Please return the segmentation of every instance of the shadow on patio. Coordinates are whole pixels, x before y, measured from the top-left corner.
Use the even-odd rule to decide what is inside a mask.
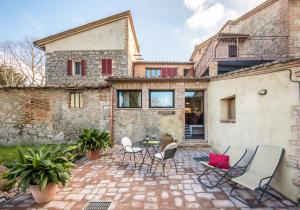
[[[166,179],[162,175],[161,165],[157,165],[155,174],[147,172],[148,166],[143,166],[139,171],[139,165],[135,168],[132,160],[127,166],[126,164],[129,160],[129,156],[125,161],[125,165],[121,166],[120,164],[122,156],[121,147],[115,146],[109,155],[103,156],[99,160],[95,161],[81,160],[73,171],[73,177],[71,182],[65,187],[60,189],[53,201],[43,204],[35,204],[31,195],[21,195],[3,206],[0,209],[40,209],[44,210],[49,209],[65,209],[80,210],[84,208],[89,201],[112,201],[111,209],[125,210],[144,209],[157,209],[161,210],[166,209],[225,209],[249,209],[248,207],[228,196],[231,189],[230,185],[226,184],[212,189],[207,189],[201,186],[197,180],[197,175],[204,168],[192,158],[200,155],[204,152],[196,149],[180,148],[176,155],[178,173],[176,173],[174,165],[171,161],[166,164]],[[273,199],[266,202],[262,208],[271,209],[286,209],[293,204],[288,200],[284,200],[278,201]],[[243,196],[250,200],[254,199],[253,193],[245,193],[243,190]],[[214,177],[209,178],[214,180]]]

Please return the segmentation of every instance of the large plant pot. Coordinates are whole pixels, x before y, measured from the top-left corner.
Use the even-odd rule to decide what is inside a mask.
[[[91,150],[93,151],[88,151],[87,154],[87,158],[90,160],[96,160],[100,158],[100,150],[94,150],[96,151]]]
[[[53,199],[55,195],[58,190],[58,185],[54,183],[48,183],[45,188],[44,191],[40,191],[39,186],[37,185],[30,185],[30,190],[34,199],[36,203],[44,203],[49,201]]]

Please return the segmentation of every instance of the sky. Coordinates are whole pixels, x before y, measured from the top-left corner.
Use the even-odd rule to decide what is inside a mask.
[[[263,2],[265,0],[0,0],[0,42],[5,41],[19,41],[26,37],[37,38],[42,38],[86,23],[128,10],[132,13],[142,55],[145,60],[184,61],[188,60],[193,50],[195,45],[217,32],[227,20],[236,18]]]

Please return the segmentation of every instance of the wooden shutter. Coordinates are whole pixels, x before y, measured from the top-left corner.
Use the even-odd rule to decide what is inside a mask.
[[[81,73],[82,75],[86,75],[86,61],[85,60],[81,60]]]
[[[67,65],[67,75],[72,75],[72,60],[68,60]]]
[[[112,73],[112,59],[102,59],[102,74],[105,75],[111,75]]]
[[[177,75],[177,68],[173,68],[173,72],[172,77],[176,77]]]
[[[167,74],[167,69],[165,68],[161,68],[161,76],[162,78],[166,78]]]

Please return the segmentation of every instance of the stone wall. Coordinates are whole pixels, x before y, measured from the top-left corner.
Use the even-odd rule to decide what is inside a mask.
[[[179,143],[184,140],[185,109],[185,90],[205,90],[207,86],[207,82],[192,82],[188,83],[182,82],[146,82],[142,83],[136,82],[121,82],[113,85],[114,89],[113,105],[114,109],[113,126],[113,133],[115,142],[120,142],[121,138],[125,136],[129,137],[135,142],[143,140],[147,134],[148,136],[153,135],[158,137],[162,134],[167,133],[171,134]],[[170,109],[160,108],[149,108],[149,90],[175,90],[175,108]],[[138,90],[142,90],[142,108],[117,108],[117,100],[116,91],[125,89]]]
[[[0,145],[38,144],[64,143],[76,141],[78,136],[82,129],[86,127],[92,128],[109,129],[109,112],[110,102],[109,98],[110,90],[75,90],[30,88],[18,89],[6,88],[0,90],[0,96],[1,100],[0,107]],[[70,108],[70,92],[82,92],[84,108]]]
[[[289,20],[289,54],[290,56],[299,57],[300,55],[300,11],[300,1],[298,0],[289,0],[289,16],[288,14]]]
[[[88,85],[92,83],[97,84],[103,83],[107,76],[102,75],[101,62],[103,58],[112,58],[112,76],[128,76],[128,60],[127,51],[123,50],[104,50],[102,51],[56,51],[52,53],[46,53],[46,85],[53,84],[86,84]],[[67,61],[73,59],[86,60],[86,75],[67,75]]]

